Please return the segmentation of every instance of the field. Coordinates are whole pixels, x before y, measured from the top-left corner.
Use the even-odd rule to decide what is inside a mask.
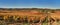
[[[46,9],[0,9],[0,25],[60,25],[60,10],[56,10]]]
[[[55,22],[51,24],[45,23],[41,24],[43,25],[60,25],[60,22]],[[32,24],[26,23],[22,24],[25,25],[32,25]],[[38,24],[33,24],[34,25],[40,25]]]

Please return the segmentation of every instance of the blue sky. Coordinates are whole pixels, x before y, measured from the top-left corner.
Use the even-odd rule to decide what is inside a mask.
[[[14,8],[14,7],[18,8],[19,6],[20,8],[23,7],[21,8],[26,7],[32,7],[30,8],[35,7],[40,7],[45,8],[43,7],[54,8],[60,8],[60,0],[0,0],[0,7],[8,7],[6,8],[10,7]]]

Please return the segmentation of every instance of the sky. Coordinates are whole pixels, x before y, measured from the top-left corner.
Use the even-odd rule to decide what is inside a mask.
[[[0,8],[4,8],[2,7],[6,8],[4,7],[9,8],[60,8],[60,0],[0,0]]]

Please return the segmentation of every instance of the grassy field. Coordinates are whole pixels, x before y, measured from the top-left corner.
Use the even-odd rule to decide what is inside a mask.
[[[1,23],[0,21],[0,25],[32,25],[29,23],[15,23],[11,24],[3,23],[4,22]],[[55,22],[50,25],[60,25],[60,22]],[[48,25],[48,23],[44,22],[46,23],[41,24],[44,25]],[[36,24],[35,23],[35,25],[36,25]],[[38,25],[38,24],[37,23],[37,25]]]
[[[24,23],[24,25],[31,25],[28,23]],[[48,25],[48,23],[44,23],[41,25]]]
[[[4,21],[0,21],[0,25],[32,25],[29,23],[12,23],[14,24],[3,22]],[[43,25],[47,25],[47,23],[43,23]]]

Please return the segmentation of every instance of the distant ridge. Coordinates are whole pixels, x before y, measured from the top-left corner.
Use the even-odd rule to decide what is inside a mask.
[[[43,8],[0,8],[0,10],[60,10],[60,9],[55,9]]]

